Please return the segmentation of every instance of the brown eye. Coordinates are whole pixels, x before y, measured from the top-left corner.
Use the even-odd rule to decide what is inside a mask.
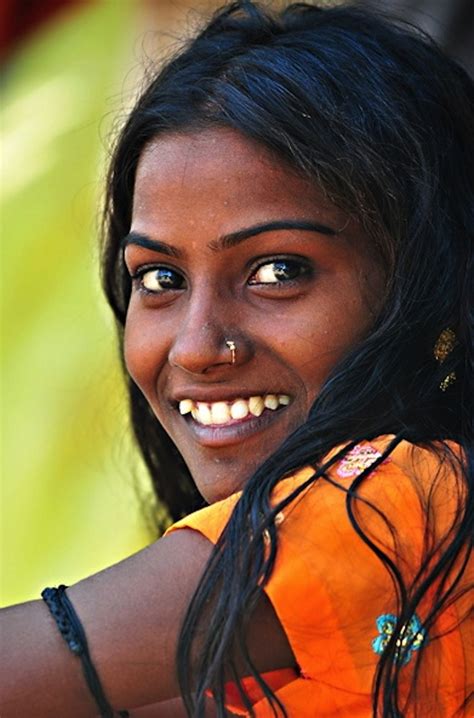
[[[153,293],[160,293],[169,290],[176,290],[183,289],[185,285],[184,277],[178,272],[168,267],[155,267],[139,272],[136,276],[141,286],[145,291]]]
[[[299,261],[290,259],[278,259],[261,265],[253,274],[249,280],[249,284],[277,284],[296,280],[309,272],[309,268],[303,263]]]

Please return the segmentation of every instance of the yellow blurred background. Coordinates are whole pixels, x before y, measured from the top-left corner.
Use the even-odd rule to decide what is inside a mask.
[[[130,107],[144,68],[199,23],[208,2],[139,2],[135,0],[92,0],[64,4],[23,39],[7,57],[2,85],[1,138],[2,332],[2,354],[1,599],[4,605],[37,597],[44,586],[73,582],[136,551],[154,538],[141,509],[150,494],[149,482],[130,438],[125,399],[111,315],[100,292],[98,277],[98,230],[107,156],[114,128]]]

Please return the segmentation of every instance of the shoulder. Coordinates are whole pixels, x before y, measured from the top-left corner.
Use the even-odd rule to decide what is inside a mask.
[[[366,715],[370,712],[371,688],[385,626],[396,621],[398,603],[392,575],[381,555],[393,562],[406,586],[413,586],[428,551],[434,563],[447,534],[456,532],[456,518],[462,493],[459,465],[461,455],[458,446],[450,444],[424,448],[403,441],[392,449],[394,436],[383,436],[370,441],[361,442],[346,452],[337,446],[327,458],[328,467],[323,476],[314,480],[316,467],[308,466],[278,482],[272,497],[275,506],[284,502],[277,521],[278,548],[272,573],[264,588],[288,640],[301,672],[301,678],[292,682],[278,693],[289,707],[302,696],[309,707],[313,690],[321,707],[321,715],[336,715],[347,706],[348,688],[354,697],[353,715]],[[457,699],[464,689],[464,667],[459,674],[452,667],[461,665],[464,639],[458,631],[451,631],[457,616],[446,610],[432,633],[449,634],[443,641],[427,641],[433,659],[449,677],[449,689]],[[170,531],[186,527],[202,533],[215,544],[241,495],[236,494],[179,522]],[[295,715],[306,715],[295,702]],[[467,585],[467,567],[462,585]],[[371,466],[373,470],[364,476],[363,472]],[[421,616],[426,607],[420,606]]]
[[[376,508],[380,503],[392,518],[398,514],[402,519],[421,515],[427,496],[431,497],[432,506],[445,510],[445,515],[457,508],[463,490],[459,470],[461,452],[457,444],[449,442],[425,448],[403,440],[390,450],[394,435],[384,435],[372,440],[362,441],[348,451],[344,451],[344,446],[335,447],[322,463],[331,463],[323,478],[312,481],[318,466],[306,466],[290,476],[281,479],[273,491],[272,500],[275,505],[295,494],[294,500],[284,514],[285,519],[290,517],[293,529],[297,523],[303,531],[306,527],[311,533],[317,522],[320,530],[327,522],[338,527],[337,535],[353,529],[347,517],[348,493],[357,505],[357,499],[372,503]],[[167,530],[167,535],[183,528],[195,529],[213,543],[217,542],[242,494],[238,492],[219,502],[193,513],[174,524]],[[373,465],[366,479],[354,488],[358,478]],[[363,503],[359,503],[355,510],[361,510]]]

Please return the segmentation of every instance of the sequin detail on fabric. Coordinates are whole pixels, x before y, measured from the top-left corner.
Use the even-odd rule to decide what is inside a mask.
[[[346,455],[341,461],[337,469],[337,474],[344,478],[353,477],[358,475],[371,466],[381,455],[380,451],[369,445],[356,444]]]
[[[416,613],[412,618],[409,623],[404,626],[396,643],[395,661],[403,666],[410,662],[413,652],[420,649],[426,641],[426,632]],[[375,653],[382,655],[395,630],[397,618],[394,614],[382,614],[376,620],[376,626],[379,634],[372,642],[372,647]]]

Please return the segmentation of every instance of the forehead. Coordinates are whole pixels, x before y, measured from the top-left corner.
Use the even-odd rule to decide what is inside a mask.
[[[266,219],[271,216],[297,212],[298,216],[318,217],[330,214],[332,221],[342,227],[346,219],[343,213],[332,205],[316,185],[258,143],[232,130],[219,128],[193,133],[164,135],[153,140],[145,149],[140,159],[136,177],[133,208],[134,222],[156,218],[163,222],[175,220],[177,212],[183,221],[192,217],[192,222],[215,219],[220,221],[238,211],[241,223],[247,220]]]

